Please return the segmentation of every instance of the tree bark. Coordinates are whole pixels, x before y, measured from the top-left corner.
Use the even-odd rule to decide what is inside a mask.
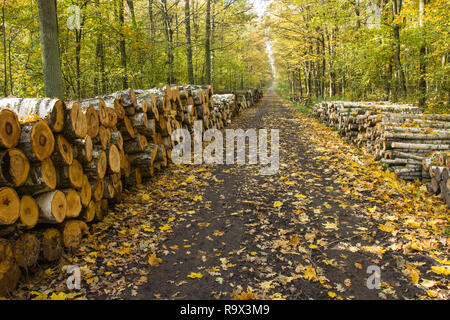
[[[205,80],[204,84],[208,84],[207,85],[211,84],[211,49],[210,51],[211,25],[210,19],[211,13],[211,0],[206,0],[206,9],[205,30]]]
[[[44,81],[44,86],[45,96],[51,98],[56,97],[60,99],[64,99],[64,94],[62,78],[62,74],[60,60],[60,53],[58,39],[58,28],[57,19],[56,0],[37,0],[38,5],[40,28],[40,32]]]
[[[187,68],[188,76],[188,80],[190,84],[194,84],[193,64],[192,57],[192,44],[191,40],[190,19],[190,0],[185,0],[185,28],[186,46]]]

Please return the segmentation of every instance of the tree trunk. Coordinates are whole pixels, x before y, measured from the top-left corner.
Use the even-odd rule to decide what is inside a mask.
[[[205,80],[204,84],[208,84],[207,85],[211,84],[211,52],[210,48],[211,32],[211,24],[210,20],[211,10],[211,0],[206,0],[206,9],[205,30]]]
[[[426,77],[426,43],[424,37],[424,28],[423,23],[425,10],[426,0],[419,0],[419,25],[421,29],[422,36],[420,48],[419,53],[419,82],[418,84],[420,97],[419,95],[418,105],[421,107],[424,107],[426,99],[427,90]]]
[[[45,96],[51,98],[56,97],[60,99],[64,98],[62,75],[60,60],[60,54],[58,40],[58,28],[57,19],[56,0],[37,0],[38,5],[40,28],[41,45],[44,80],[44,86]]]
[[[123,69],[122,84],[122,86],[124,90],[128,88],[129,87],[128,83],[127,64],[126,46],[125,41],[125,37],[123,33],[124,23],[124,7],[123,0],[118,0],[118,12],[120,25],[119,42],[120,51],[121,59],[121,65]]]
[[[188,80],[190,84],[194,84],[194,80],[192,54],[191,32],[190,27],[190,0],[185,0],[185,28],[186,46],[187,68],[188,76]]]

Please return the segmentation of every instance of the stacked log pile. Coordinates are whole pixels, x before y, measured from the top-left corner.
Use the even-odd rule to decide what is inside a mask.
[[[450,115],[423,114],[423,109],[409,105],[398,105],[387,102],[356,102],[334,101],[319,103],[313,107],[313,114],[332,127],[338,130],[340,134],[360,147],[364,147],[399,177],[406,180],[420,179],[427,183],[431,178],[427,170],[423,170],[422,161],[430,152],[450,150]]]
[[[423,171],[428,173],[431,178],[431,182],[427,184],[427,188],[430,194],[436,195],[440,195],[447,204],[450,209],[450,152],[434,152],[422,160]]]
[[[246,90],[236,90],[232,91],[228,90],[216,90],[216,94],[227,95],[234,95],[235,104],[232,109],[232,116],[236,115],[241,111],[246,109],[254,105],[258,101],[263,97],[263,93],[260,89],[256,88],[250,88]]]
[[[174,143],[170,136],[175,129],[184,128],[192,132],[195,120],[201,120],[204,128],[223,128],[239,110],[253,105],[262,95],[260,90],[250,89],[241,94],[214,94],[212,86],[180,85],[168,85],[146,90],[126,90],[99,97],[66,103],[58,99],[12,98],[0,98],[0,235],[8,239],[0,239],[0,297],[7,294],[15,288],[23,268],[30,268],[39,261],[58,261],[64,249],[75,250],[80,245],[82,237],[88,233],[88,223],[102,219],[110,203],[120,202],[123,188],[136,185],[168,165]]]

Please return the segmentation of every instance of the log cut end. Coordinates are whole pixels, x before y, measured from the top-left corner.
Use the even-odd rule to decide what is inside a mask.
[[[20,211],[20,201],[19,197],[14,189],[8,187],[0,188],[0,225],[9,225],[15,223],[19,217]]]
[[[12,149],[1,151],[0,154],[0,184],[12,186],[19,186],[23,184],[27,179],[30,169],[30,165],[28,160],[26,156],[23,152],[18,149]]]
[[[75,220],[71,220],[66,223],[64,227],[63,234],[63,240],[64,246],[72,250],[76,249],[80,246],[83,235],[88,234],[88,226],[82,221]]]
[[[24,268],[29,267],[33,265],[37,262],[39,256],[40,250],[40,243],[36,235],[29,233],[23,233],[16,241],[14,247],[14,254],[15,260],[19,266]]]
[[[57,260],[61,257],[62,251],[62,237],[60,231],[54,228],[48,228],[43,234],[41,242],[41,250],[43,258],[48,261],[53,261]]]
[[[79,193],[74,189],[65,189],[64,192],[66,197],[67,205],[66,217],[69,218],[74,218],[78,217],[82,209],[81,198]]]
[[[119,173],[121,168],[120,153],[116,145],[111,145],[111,146],[108,153],[108,162],[110,170],[114,173]]]
[[[49,189],[53,190],[56,188],[57,182],[57,176],[55,167],[51,159],[47,159],[43,161],[42,160],[40,168],[42,172],[42,178],[44,183]]]
[[[52,125],[51,126],[54,132],[60,132],[63,130],[65,122],[66,112],[66,106],[64,102],[60,100],[57,100],[54,105],[51,113],[49,121]]]
[[[95,201],[91,200],[87,207],[84,210],[81,216],[85,222],[91,222],[94,220],[96,211]]]
[[[54,149],[55,141],[53,133],[48,125],[46,121],[40,120],[42,121],[38,121],[33,125],[31,133],[31,139],[32,149],[36,158],[41,161],[46,159],[50,157]]]
[[[89,203],[91,199],[92,195],[92,188],[88,178],[87,175],[83,175],[83,180],[82,187],[80,191],[80,200],[83,207],[86,207]]]
[[[65,139],[63,135],[58,135],[56,139],[56,152],[64,164],[71,165],[73,161],[73,153],[71,144]]]
[[[19,268],[15,262],[12,248],[10,244],[5,239],[0,239],[0,296],[6,296],[15,290],[21,274]]]
[[[69,168],[69,179],[73,187],[78,188],[78,189],[82,187],[83,181],[83,168],[80,162],[75,159],[74,159],[72,163]]]
[[[78,103],[73,103],[72,108],[69,113],[68,121],[67,125],[71,128],[72,128],[74,135],[79,138],[84,138],[87,134],[87,120],[85,115],[82,110],[82,109]]]
[[[19,121],[17,116],[15,112],[10,110],[4,109],[0,111],[0,146],[7,148],[13,148],[18,144],[21,133],[21,129]]]
[[[39,211],[38,207],[34,198],[28,195],[25,195],[21,198],[20,203],[20,220],[22,224],[28,228],[32,228],[37,224],[39,216]]]
[[[98,159],[97,166],[97,172],[98,178],[103,179],[106,173],[107,169],[107,156],[105,152],[101,152],[101,153]]]
[[[66,217],[67,207],[67,202],[65,194],[59,190],[54,191],[50,192],[39,195],[36,199],[36,201],[40,211],[39,214],[40,215],[39,220],[45,223],[62,223]]]
[[[87,126],[87,133],[91,138],[95,138],[98,135],[99,131],[100,122],[99,121],[99,117],[97,112],[93,106],[89,106],[86,110],[85,114]]]

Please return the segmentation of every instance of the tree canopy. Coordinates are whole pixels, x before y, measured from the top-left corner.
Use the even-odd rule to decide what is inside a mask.
[[[186,11],[185,2],[177,0],[58,0],[57,4],[58,36],[65,99],[81,98],[119,90],[126,86],[134,88],[147,88],[167,83],[188,83],[187,46],[192,50],[193,81],[197,84],[205,84],[208,78],[205,61],[206,25],[206,3],[210,1],[209,33],[210,79],[215,88],[235,89],[260,86],[268,82],[271,76],[265,45],[266,39],[262,25],[257,23],[257,18],[251,4],[244,0],[190,0],[190,9]],[[1,86],[3,95],[28,96],[44,96],[43,68],[41,58],[37,0],[9,0],[2,3],[2,49],[0,53],[2,69]],[[187,20],[190,25],[190,42],[187,42],[186,31]]]
[[[396,101],[417,102],[424,99],[430,109],[448,109],[449,91],[449,24],[448,1],[442,0],[327,0],[323,1],[289,0],[274,0],[271,4],[265,20],[272,42],[278,82],[293,94],[323,98],[332,97],[347,99],[391,100]]]

